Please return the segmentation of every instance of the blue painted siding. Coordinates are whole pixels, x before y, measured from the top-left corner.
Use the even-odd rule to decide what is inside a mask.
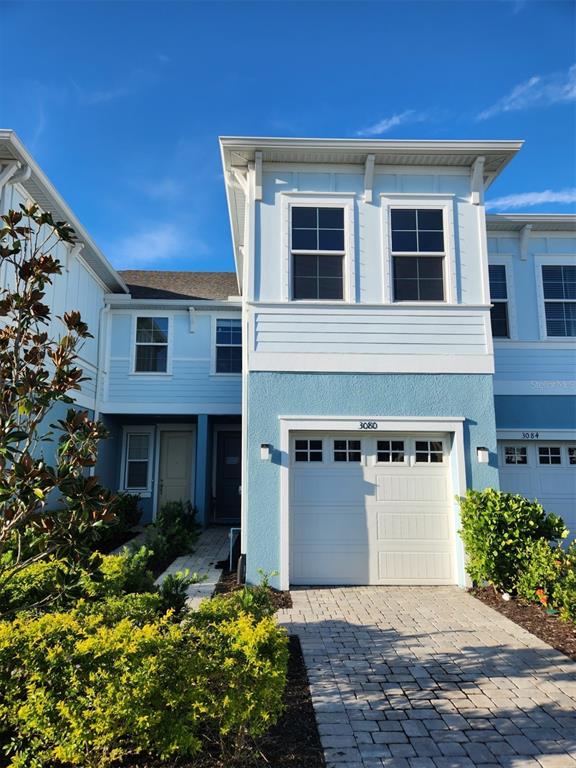
[[[576,396],[506,395],[496,395],[495,400],[496,424],[498,429],[572,429],[576,430]]]
[[[279,518],[280,495],[278,459],[266,463],[260,459],[260,443],[279,445],[279,416],[346,416],[358,415],[407,417],[411,416],[466,417],[464,429],[467,483],[473,488],[498,487],[494,409],[491,375],[438,375],[300,374],[258,372],[248,375],[248,458],[248,476],[245,485],[245,503],[247,507],[247,575],[250,581],[258,581],[257,569],[261,567],[266,571],[278,570],[280,545]],[[489,465],[479,465],[473,455],[477,446],[488,446],[492,460]]]

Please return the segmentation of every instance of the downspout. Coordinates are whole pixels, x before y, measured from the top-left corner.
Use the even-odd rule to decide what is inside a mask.
[[[98,328],[97,351],[97,360],[95,390],[94,415],[94,420],[98,422],[100,415],[101,394],[103,377],[104,373],[103,369],[105,360],[106,339],[110,307],[107,301],[104,299],[104,305],[100,308]],[[95,467],[90,468],[90,476],[95,475]]]

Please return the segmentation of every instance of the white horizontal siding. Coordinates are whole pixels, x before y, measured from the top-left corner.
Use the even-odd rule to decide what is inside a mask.
[[[441,359],[450,371],[470,372],[470,365],[477,365],[476,358],[483,359],[482,372],[486,372],[487,363],[491,365],[490,339],[487,331],[488,311],[483,309],[473,310],[461,307],[400,309],[396,307],[379,309],[342,306],[326,308],[301,308],[293,304],[288,307],[271,306],[254,308],[253,312],[250,365],[251,370],[263,370],[269,364],[273,370],[317,370],[323,363],[329,367],[331,358],[335,359],[336,370],[382,370],[401,371],[403,363],[407,370],[425,370],[427,365],[435,370],[438,363],[429,363],[432,358]]]
[[[566,348],[546,348],[547,342],[541,342],[533,347],[529,345],[516,346],[512,343],[502,342],[495,346],[495,394],[576,394],[576,345],[566,344]]]

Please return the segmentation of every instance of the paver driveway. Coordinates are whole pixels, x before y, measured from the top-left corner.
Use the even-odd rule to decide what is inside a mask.
[[[576,663],[456,587],[348,587],[293,590],[293,608],[279,613],[280,622],[300,637],[309,675],[314,707],[328,766],[335,768],[376,768],[384,765],[399,768],[451,768],[476,766],[548,768],[576,767]]]

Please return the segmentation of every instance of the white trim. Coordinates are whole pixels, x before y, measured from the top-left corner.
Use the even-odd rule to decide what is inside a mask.
[[[242,317],[237,315],[237,313],[228,313],[224,312],[214,314],[211,319],[211,343],[210,370],[210,376],[222,377],[227,378],[233,377],[238,378],[242,376],[242,371],[238,372],[230,372],[228,373],[216,371],[217,325],[218,320],[232,319],[240,322],[242,327]]]
[[[122,425],[121,475],[120,473],[119,489],[126,492],[137,494],[143,498],[150,498],[152,494],[155,473],[154,470],[154,459],[155,441],[154,439],[155,429],[154,425]],[[130,435],[147,435],[148,439],[149,453],[147,461],[148,465],[147,470],[147,479],[146,488],[141,489],[127,488],[126,483],[127,459],[128,439]]]
[[[518,336],[516,300],[516,294],[513,265],[503,256],[499,254],[498,255],[490,256],[487,265],[504,266],[507,295],[507,302],[508,323],[509,337],[493,337],[493,343],[516,341]],[[499,303],[504,303],[503,300],[495,300]]]
[[[139,310],[136,312],[132,313],[130,349],[131,358],[130,371],[129,375],[150,377],[163,376],[172,376],[172,363],[173,341],[174,325],[172,312],[160,312],[157,310]],[[137,323],[138,318],[145,318],[147,317],[166,318],[168,321],[167,346],[167,358],[166,371],[153,371],[149,372],[145,371],[137,371],[135,367],[136,363],[136,345]]]
[[[337,206],[344,208],[344,240],[343,269],[343,299],[335,303],[345,304],[356,303],[355,246],[355,204],[356,194],[348,192],[332,192],[312,193],[295,190],[281,193],[281,236],[282,248],[281,293],[282,301],[300,305],[304,302],[310,304],[323,305],[336,302],[332,300],[297,300],[292,297],[292,278],[291,217],[290,211],[293,206],[304,207],[335,207],[333,198],[337,198]],[[323,252],[311,251],[304,251],[313,255]],[[333,255],[342,255],[342,252],[333,251]]]
[[[455,199],[454,194],[432,193],[419,194],[411,193],[381,193],[381,217],[383,272],[383,299],[385,304],[405,305],[404,302],[395,300],[393,295],[392,262],[393,255],[418,256],[443,256],[444,301],[421,303],[435,306],[458,304],[458,296],[456,282],[455,239],[454,218],[456,214]],[[443,253],[393,254],[391,239],[390,214],[392,208],[407,209],[441,209],[443,217],[444,249]],[[406,303],[412,305],[413,301]]]
[[[572,441],[576,440],[576,431],[569,429],[550,429],[528,428],[522,429],[496,429],[497,440],[510,441],[518,441],[528,443],[544,441],[548,440],[555,441]],[[525,433],[538,433],[538,438],[528,438],[522,435]]]
[[[450,433],[454,436],[450,453],[451,472],[454,495],[458,497],[466,495],[466,478],[463,425],[465,417],[379,417],[372,414],[364,414],[359,417],[343,417],[333,416],[319,417],[279,416],[280,430],[280,562],[279,586],[281,590],[289,590],[290,580],[289,566],[290,560],[290,496],[289,492],[290,450],[290,434],[295,431],[351,431],[356,434],[372,434],[358,430],[358,422],[367,420],[378,422],[378,432],[404,432],[413,433],[436,432]],[[455,552],[456,581],[461,587],[466,585],[466,577],[464,566],[464,549],[463,544],[457,532],[460,528],[459,504],[454,500],[453,505],[454,512],[452,521]]]

